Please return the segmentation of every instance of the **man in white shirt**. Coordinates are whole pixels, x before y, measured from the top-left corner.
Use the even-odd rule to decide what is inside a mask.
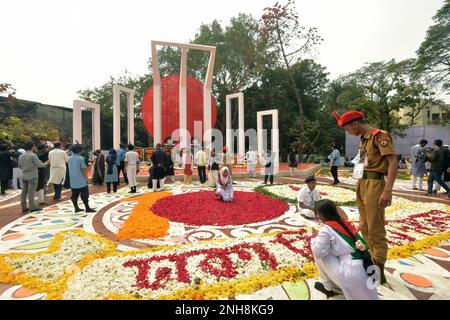
[[[200,149],[195,155],[195,163],[197,166],[200,183],[203,184],[207,181],[206,175],[206,166],[208,163],[208,157],[205,151],[205,148],[202,149],[204,150]]]
[[[50,165],[50,176],[47,185],[53,184],[55,192],[53,200],[61,200],[61,193],[63,185],[65,181],[66,173],[66,164],[69,158],[69,157],[65,151],[61,149],[61,142],[58,141],[54,143],[54,149],[50,151],[48,156]]]
[[[306,186],[300,189],[298,193],[298,206],[300,209],[300,214],[310,219],[315,219],[314,206],[317,201],[321,200],[321,196],[319,192],[316,188],[316,180],[314,176],[308,176],[305,180]]]
[[[137,174],[139,171],[139,161],[140,163],[139,155],[138,153],[134,151],[134,147],[131,143],[128,146],[128,151],[125,156],[124,163],[125,161],[125,171],[127,174],[128,179],[130,188],[131,188],[130,193],[136,193],[137,183]]]
[[[18,168],[17,163],[18,158],[20,155],[25,153],[25,150],[23,149],[18,149],[15,158],[15,165],[13,168],[13,176],[12,185],[14,190],[17,190],[18,187],[22,188],[23,186],[23,181],[22,179],[23,173],[22,169]]]
[[[247,165],[247,169],[249,173],[249,177],[255,178],[256,177],[256,173],[257,158],[257,154],[250,145],[249,150],[246,154]]]

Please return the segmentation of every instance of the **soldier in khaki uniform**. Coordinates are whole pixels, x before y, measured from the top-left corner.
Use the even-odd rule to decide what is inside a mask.
[[[378,129],[371,128],[365,122],[363,113],[356,111],[351,111],[343,114],[340,118],[334,111],[333,115],[337,119],[339,127],[344,128],[349,134],[362,137],[359,143],[359,166],[355,164],[355,170],[354,175],[358,180],[356,187],[357,199],[356,199],[360,217],[359,223],[363,237],[369,245],[373,261],[380,269],[380,283],[385,283],[386,279],[384,275],[384,265],[386,261],[388,249],[385,226],[385,208],[391,204],[392,198],[392,190],[397,174],[398,168],[398,164],[395,151],[392,140],[388,132]]]

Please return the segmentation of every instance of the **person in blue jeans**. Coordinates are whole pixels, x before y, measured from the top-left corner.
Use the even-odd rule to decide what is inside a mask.
[[[124,179],[125,183],[127,184],[129,183],[127,174],[125,170],[125,157],[126,153],[125,148],[127,147],[123,144],[120,144],[120,148],[117,151],[117,158],[119,162],[118,171],[118,176],[119,182],[118,182],[120,185],[120,172],[122,172]]]
[[[427,194],[432,196],[433,183],[435,180],[445,189],[450,199],[450,189],[442,179],[441,177],[444,169],[442,165],[443,163],[444,152],[443,149],[443,141],[439,139],[434,141],[434,148],[432,152],[427,154],[428,159],[431,164],[430,173],[428,179],[428,189]]]
[[[69,158],[68,163],[70,179],[70,185],[72,193],[71,200],[77,213],[83,210],[78,207],[78,199],[80,195],[85,207],[85,212],[96,212],[96,210],[90,207],[88,202],[89,196],[88,183],[87,172],[89,169],[86,165],[85,158],[80,155],[84,148],[80,144],[76,144],[72,146],[72,156]]]
[[[328,158],[330,159],[331,174],[332,174],[334,182],[331,184],[334,185],[339,184],[340,182],[338,178],[338,169],[340,165],[340,153],[334,142],[331,145],[332,151]]]

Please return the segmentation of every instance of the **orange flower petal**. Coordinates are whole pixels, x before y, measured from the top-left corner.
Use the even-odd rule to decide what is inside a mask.
[[[139,202],[133,209],[130,215],[116,236],[118,240],[145,239],[162,237],[168,234],[169,226],[169,219],[155,215],[150,209],[155,202],[160,199],[171,195],[171,193],[165,192],[159,192],[157,193],[150,193],[137,197],[133,197],[133,200],[138,200]]]

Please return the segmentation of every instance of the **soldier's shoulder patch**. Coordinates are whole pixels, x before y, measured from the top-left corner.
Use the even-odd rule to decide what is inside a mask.
[[[378,135],[381,131],[380,129],[374,129],[370,132],[374,135]]]
[[[391,139],[388,133],[382,131],[378,136],[378,140],[379,142],[382,147],[386,147]]]
[[[378,136],[378,140],[381,141],[385,141],[385,140],[387,141],[391,139],[389,134],[386,132],[380,132],[380,134]]]

